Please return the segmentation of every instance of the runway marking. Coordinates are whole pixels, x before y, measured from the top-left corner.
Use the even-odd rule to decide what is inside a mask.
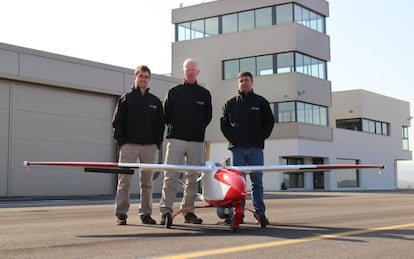
[[[292,244],[314,241],[325,239],[333,239],[339,237],[356,235],[375,232],[388,230],[399,229],[405,228],[414,227],[414,223],[408,223],[406,224],[395,225],[373,228],[349,231],[333,234],[320,235],[318,236],[293,239],[271,242],[249,245],[241,246],[210,250],[203,251],[176,255],[172,256],[162,257],[160,258],[167,259],[176,259],[191,258],[207,256],[223,254],[228,253],[232,253],[256,249],[266,248],[285,245]]]

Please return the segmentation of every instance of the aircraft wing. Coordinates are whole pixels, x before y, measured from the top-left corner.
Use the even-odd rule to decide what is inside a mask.
[[[176,171],[180,172],[185,171],[191,171],[208,172],[213,170],[215,166],[203,165],[198,166],[196,165],[179,165],[161,164],[139,163],[133,163],[111,162],[74,162],[52,161],[24,161],[24,166],[48,166],[71,167],[75,167],[84,168],[88,172],[101,172],[116,173],[133,174],[135,169],[161,170]]]
[[[362,164],[300,164],[296,165],[274,165],[252,166],[227,166],[226,168],[235,170],[247,173],[250,173],[254,171],[273,172],[310,172],[323,171],[351,169],[377,169],[381,170],[385,168],[385,165],[379,164],[380,165]]]
[[[181,165],[161,164],[139,163],[106,162],[71,162],[49,161],[24,161],[24,166],[49,166],[72,167],[77,167],[84,168],[85,171],[90,172],[99,172],[118,173],[133,174],[135,169],[161,170],[176,171],[180,172],[187,171],[210,172],[222,168],[233,169],[241,172],[250,173],[255,171],[272,172],[305,172],[326,171],[344,169],[377,169],[381,170],[385,168],[385,166],[381,164],[377,165],[363,164],[320,164],[280,165],[247,166],[218,166],[211,162],[207,162],[206,165]]]

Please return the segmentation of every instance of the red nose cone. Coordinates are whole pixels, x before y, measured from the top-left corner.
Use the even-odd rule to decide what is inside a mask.
[[[241,173],[235,170],[227,169],[220,169],[220,170],[216,172],[215,177],[218,181],[227,185],[231,187],[230,188],[223,199],[227,200],[239,201],[247,199],[246,198],[246,182],[244,178]]]

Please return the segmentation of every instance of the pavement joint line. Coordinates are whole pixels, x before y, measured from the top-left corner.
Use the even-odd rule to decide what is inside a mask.
[[[390,230],[407,228],[414,227],[414,222],[412,223],[402,224],[372,228],[364,229],[342,232],[334,234],[325,234],[313,237],[308,237],[271,242],[249,245],[232,247],[195,252],[163,257],[158,257],[164,259],[174,259],[193,258],[198,257],[218,255],[222,254],[240,252],[250,250],[266,248],[284,245],[301,243],[305,242],[316,241],[326,239],[333,239],[339,237],[350,236],[369,233]]]

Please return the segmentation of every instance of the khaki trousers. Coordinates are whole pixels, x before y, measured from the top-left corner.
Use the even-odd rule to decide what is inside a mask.
[[[129,144],[125,144],[120,147],[119,162],[130,163],[140,162],[143,163],[154,163],[157,147],[155,144],[151,145]],[[126,174],[118,174],[118,182],[116,195],[115,214],[117,216],[122,215],[126,215],[130,206],[130,187],[132,175]],[[139,213],[140,215],[145,214],[151,215],[152,211],[152,193],[153,171],[143,170],[140,173],[140,200]]]
[[[191,165],[201,165],[205,163],[205,146],[204,142],[197,142],[185,141],[177,139],[168,139],[165,161],[166,164],[176,164],[180,165],[184,164]],[[176,197],[177,190],[180,173],[165,171],[164,176],[161,200],[160,201],[160,210],[161,216],[167,213],[173,213],[173,204]],[[197,196],[198,186],[197,179],[201,173],[195,172],[184,172],[184,178],[185,182],[184,189],[183,198],[181,202],[180,208],[189,208],[193,207]],[[187,211],[194,213],[194,210]]]

